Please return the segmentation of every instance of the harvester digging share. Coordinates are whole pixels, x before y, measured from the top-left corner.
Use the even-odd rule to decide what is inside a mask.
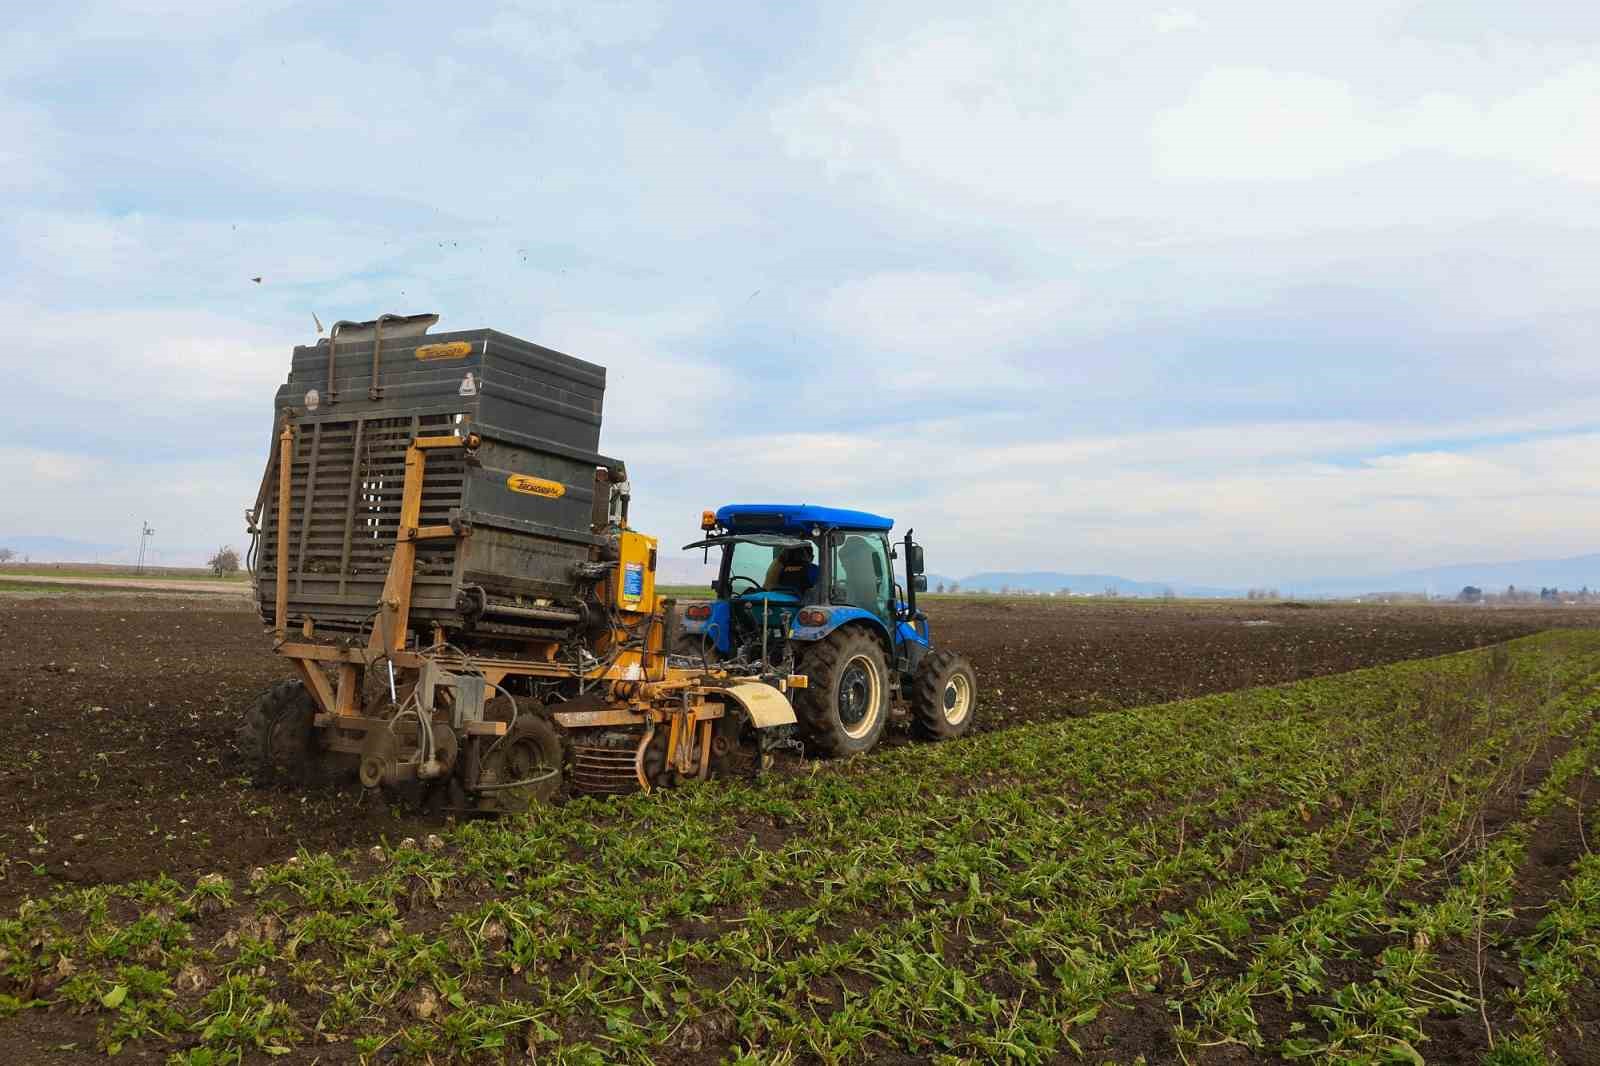
[[[627,793],[720,774],[757,772],[783,747],[843,754],[869,750],[897,714],[930,739],[957,736],[971,727],[976,681],[963,659],[933,649],[915,594],[924,583],[921,548],[905,537],[907,592],[894,585],[888,518],[827,508],[757,504],[705,513],[703,550],[723,552],[716,599],[683,626],[675,603],[656,594],[658,541],[628,525],[630,488],[624,463],[598,454],[605,368],[490,330],[429,334],[437,315],[389,316],[334,325],[329,337],[295,349],[288,381],[277,391],[272,449],[248,523],[259,612],[300,678],[275,685],[255,702],[242,729],[243,746],[263,776],[309,783],[354,771],[367,788],[423,789],[453,809],[508,812],[567,793]]]

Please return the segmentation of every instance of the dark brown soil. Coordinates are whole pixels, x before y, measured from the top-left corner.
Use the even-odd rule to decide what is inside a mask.
[[[303,793],[254,787],[236,751],[234,732],[251,700],[286,671],[249,607],[183,596],[71,596],[0,599],[0,646],[7,653],[0,677],[0,730],[0,910],[55,888],[219,871],[236,875],[304,848],[316,852],[428,832],[430,819],[398,811],[358,790]],[[977,599],[932,601],[928,606],[937,641],[970,656],[979,675],[983,729],[1336,672],[1367,665],[1470,648],[1555,626],[1600,624],[1600,609],[1317,606],[1306,610],[1247,604],[1097,604]]]
[[[1296,680],[1469,649],[1552,628],[1600,625],[1600,606],[1490,608],[1448,605],[1262,604],[1211,601],[1195,602],[1060,601],[1040,598],[1005,600],[973,598],[935,600],[927,607],[936,642],[964,653],[974,662],[982,695],[978,728],[994,728]]]
[[[385,806],[357,793],[296,794],[252,786],[236,749],[235,732],[244,710],[262,689],[290,672],[272,653],[255,614],[245,608],[174,596],[65,598],[0,599],[0,647],[5,649],[5,670],[0,672],[0,725],[7,739],[0,757],[0,910],[55,888],[243,869],[282,858],[302,847],[316,851],[395,834],[405,828]]]
[[[0,647],[7,651],[0,677],[0,722],[10,743],[0,750],[0,914],[28,896],[67,886],[219,871],[237,877],[300,849],[329,850],[429,832],[431,819],[398,811],[355,790],[303,793],[254,787],[234,748],[234,732],[244,710],[260,691],[288,672],[248,607],[169,596],[0,599]],[[1600,624],[1600,609],[1326,606],[1299,608],[1251,604],[1133,604],[974,599],[932,601],[929,610],[938,642],[970,656],[979,674],[981,728],[990,729],[1317,675],[1471,648],[1552,627]],[[1520,877],[1515,921],[1493,931],[1499,949],[1532,927],[1585,845],[1572,812],[1560,807],[1531,848]],[[1151,1062],[1173,1060],[1172,1019],[1159,990],[1122,999],[1085,1031],[1121,1058],[1142,1054]],[[94,1023],[79,1016],[30,1011],[26,1026],[10,1026],[4,1044],[15,1061],[79,1061],[94,1052]],[[1478,1018],[1429,1019],[1429,1061],[1476,1061],[1485,1048]],[[284,1061],[344,1061],[350,1050],[299,1049]],[[785,840],[783,829],[754,819],[747,829],[763,847]],[[1497,960],[1485,975],[1499,993],[1518,978],[1514,967]],[[1280,1039],[1291,1017],[1262,1003],[1263,1027]],[[1202,1062],[1255,1061],[1241,1048],[1216,1048]],[[1570,1027],[1557,1035],[1581,1062],[1583,1036]],[[1354,841],[1336,872],[1353,870],[1362,848]],[[1594,1004],[1577,1004],[1580,1021],[1594,1023]],[[1458,969],[1476,961],[1451,955],[1443,962]],[[882,1047],[882,1061],[914,1061]],[[1498,1031],[1510,1021],[1504,1012],[1492,1018]]]

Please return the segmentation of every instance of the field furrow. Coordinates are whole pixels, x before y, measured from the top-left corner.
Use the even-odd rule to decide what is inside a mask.
[[[100,1050],[161,1050],[182,1063],[387,1057],[500,1059],[534,1052],[540,1061],[1134,1061],[1234,1061],[1237,1054],[1299,1055],[1329,1061],[1388,1061],[1451,1038],[1440,1016],[1500,1019],[1500,1049],[1551,1051],[1595,964],[1593,870],[1584,865],[1562,881],[1547,915],[1518,939],[1490,936],[1489,951],[1514,952],[1526,980],[1498,999],[1460,980],[1458,953],[1513,902],[1528,845],[1551,820],[1593,801],[1576,787],[1593,769],[1592,709],[1600,692],[1600,634],[1569,630],[1476,652],[990,734],[947,746],[913,746],[753,784],[720,783],[616,801],[578,801],[512,821],[467,823],[433,838],[342,854],[306,853],[243,878],[159,879],[31,899],[0,924],[0,1041],[24,1026]]]

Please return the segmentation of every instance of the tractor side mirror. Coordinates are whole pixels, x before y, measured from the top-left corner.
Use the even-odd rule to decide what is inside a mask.
[[[915,591],[921,593],[927,591],[928,583],[926,575],[919,573],[912,577],[912,584]]]
[[[925,571],[923,548],[919,545],[911,544],[908,551],[908,570],[911,575],[922,575]]]

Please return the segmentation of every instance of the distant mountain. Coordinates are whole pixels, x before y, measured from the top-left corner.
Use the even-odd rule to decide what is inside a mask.
[[[656,579],[658,583],[672,586],[708,586],[710,581],[716,577],[717,571],[715,562],[719,557],[713,557],[712,565],[704,565],[698,552],[691,557],[674,557],[662,552],[659,557],[657,575]]]
[[[1349,576],[1278,582],[1275,587],[1285,596],[1344,597],[1383,592],[1413,592],[1450,597],[1469,584],[1490,592],[1501,592],[1509,585],[1532,590],[1550,586],[1572,591],[1584,587],[1600,591],[1600,553],[1564,559],[1448,565],[1360,577]],[[1145,597],[1165,595],[1169,590],[1178,596],[1220,598],[1243,597],[1246,589],[1184,583],[1134,580],[1108,574],[1035,571],[1027,572],[984,572],[957,579],[961,589],[998,591],[1002,587],[1030,592],[1053,593],[1065,587],[1075,593],[1099,594],[1112,587],[1118,596]],[[952,578],[929,575],[929,588],[951,584]]]
[[[33,563],[73,563],[131,565],[137,561],[139,554],[136,529],[131,543],[124,545],[112,545],[51,536],[27,535],[12,536],[0,533],[0,548],[9,548],[17,553],[19,563],[24,557]],[[146,564],[160,566],[201,566],[216,549],[156,542],[147,545]]]
[[[130,549],[50,536],[0,534],[0,548],[8,548],[16,552],[19,558],[26,557],[33,562],[122,562]]]
[[[1509,585],[1531,590],[1552,586],[1571,591],[1584,587],[1600,591],[1600,552],[1568,558],[1490,563],[1455,564],[1366,576],[1336,576],[1303,581],[1278,581],[1276,587],[1285,596],[1344,597],[1383,592],[1425,592],[1434,596],[1452,597],[1468,584],[1490,592],[1502,592]],[[961,590],[998,592],[1002,587],[1017,591],[1052,594],[1066,588],[1077,594],[1101,595],[1109,588],[1122,597],[1158,597],[1169,593],[1189,597],[1228,598],[1245,596],[1246,589],[1175,582],[1135,580],[1112,574],[1047,571],[986,571],[959,578],[938,574],[927,574],[929,590],[958,583]],[[34,562],[131,563],[137,556],[137,545],[106,545],[53,536],[0,534],[0,548],[9,548]],[[715,556],[708,567],[697,553],[676,557],[663,554],[658,579],[663,585],[704,586],[715,576]],[[165,545],[152,548],[150,562],[166,565],[198,565],[208,556],[205,550]]]
[[[1289,583],[1285,587],[1286,593],[1291,587],[1296,595],[1341,596],[1384,591],[1407,592],[1428,592],[1433,595],[1452,596],[1469,584],[1489,592],[1501,592],[1510,584],[1525,590],[1551,586],[1572,591],[1581,588],[1600,589],[1600,554],[1589,554],[1565,559],[1446,565],[1361,578],[1341,577]]]

